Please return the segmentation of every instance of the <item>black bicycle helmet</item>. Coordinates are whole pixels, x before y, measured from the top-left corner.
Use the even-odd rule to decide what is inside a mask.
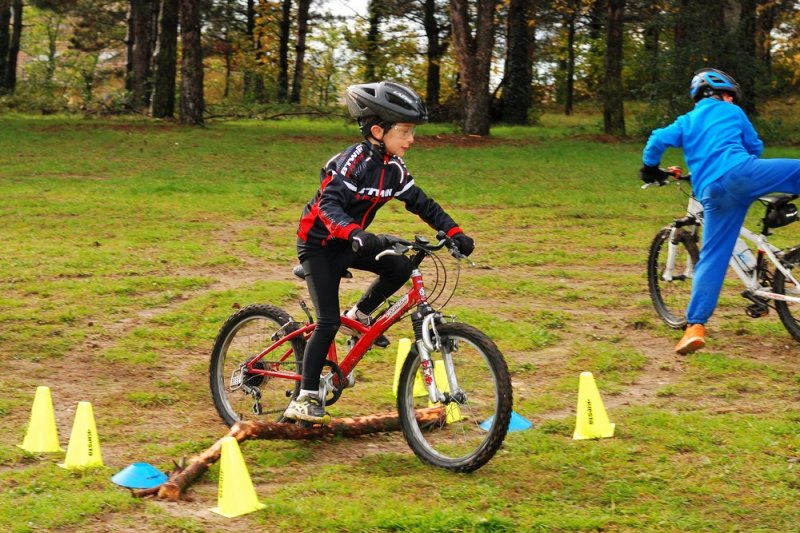
[[[377,118],[381,122],[393,124],[398,122],[419,124],[428,121],[428,114],[426,106],[418,94],[413,90],[403,85],[387,81],[352,85],[346,90],[346,100],[350,114],[361,123],[368,119],[372,119],[373,123]]]
[[[742,97],[741,88],[734,78],[721,70],[710,68],[703,68],[694,73],[690,86],[690,97],[696,102],[704,98],[712,96],[721,92],[726,92],[733,95],[734,103],[739,103]]]

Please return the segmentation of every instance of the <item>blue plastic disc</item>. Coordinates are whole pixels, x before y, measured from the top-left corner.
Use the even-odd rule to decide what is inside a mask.
[[[149,464],[141,463],[133,463],[112,477],[112,482],[119,485],[127,488],[144,489],[152,488],[160,485],[167,481],[168,476]]]
[[[517,413],[512,411],[512,413],[509,424],[509,432],[520,431],[526,430],[532,427],[532,423]],[[494,416],[493,416],[480,424],[482,430],[489,431],[493,422]]]

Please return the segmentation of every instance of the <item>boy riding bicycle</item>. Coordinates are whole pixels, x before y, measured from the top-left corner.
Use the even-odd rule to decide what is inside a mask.
[[[741,87],[731,76],[717,69],[705,68],[696,72],[690,84],[690,95],[696,103],[694,109],[666,127],[652,132],[643,152],[643,166],[640,170],[640,178],[647,183],[663,182],[669,175],[658,168],[661,158],[667,147],[682,147],[685,159],[692,173],[692,187],[695,196],[704,207],[704,227],[699,261],[695,269],[691,297],[686,316],[688,324],[684,335],[674,350],[683,355],[697,351],[705,345],[705,325],[715,308],[734,247],[749,207],[757,198],[771,192],[800,194],[800,160],[786,159],[759,159],[764,146],[750,121],[737,105],[741,99]]]
[[[427,121],[427,110],[420,97],[410,88],[391,82],[383,82],[353,85],[347,89],[346,99],[350,115],[357,119],[365,140],[349,147],[331,158],[322,170],[320,187],[304,209],[298,227],[297,253],[305,273],[310,296],[315,308],[317,326],[309,340],[303,358],[301,390],[285,411],[285,418],[323,424],[328,421],[319,393],[320,376],[329,347],[340,326],[339,284],[348,267],[379,274],[357,304],[347,312],[347,317],[369,324],[371,314],[411,277],[411,262],[406,256],[387,256],[376,262],[375,255],[384,248],[384,239],[366,230],[381,207],[393,197],[403,201],[406,207],[435,229],[444,231],[456,242],[462,254],[469,255],[474,249],[474,243],[442,208],[416,185],[401,158],[414,142],[415,125]]]

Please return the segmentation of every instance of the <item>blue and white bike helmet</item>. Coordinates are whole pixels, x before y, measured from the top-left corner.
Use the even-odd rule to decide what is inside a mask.
[[[721,70],[710,68],[703,68],[694,73],[690,86],[690,95],[692,100],[696,102],[704,98],[712,96],[721,92],[726,92],[733,95],[734,103],[739,103],[742,97],[741,88],[734,78]]]

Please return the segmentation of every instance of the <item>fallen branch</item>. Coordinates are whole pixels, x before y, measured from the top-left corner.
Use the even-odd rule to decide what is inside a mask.
[[[291,440],[320,439],[341,436],[347,437],[400,430],[399,419],[396,413],[359,417],[332,419],[329,424],[322,426],[302,427],[296,424],[271,422],[260,422],[252,421],[240,422],[231,427],[225,437],[233,437],[240,443],[248,439]],[[150,496],[177,502],[182,497],[188,487],[207,471],[220,458],[222,438],[220,439],[202,453],[194,457],[187,466],[177,465],[167,481],[158,487],[132,491],[135,497],[146,497]],[[445,415],[442,407],[433,407],[416,411],[416,417],[421,427],[432,426],[442,423]]]

